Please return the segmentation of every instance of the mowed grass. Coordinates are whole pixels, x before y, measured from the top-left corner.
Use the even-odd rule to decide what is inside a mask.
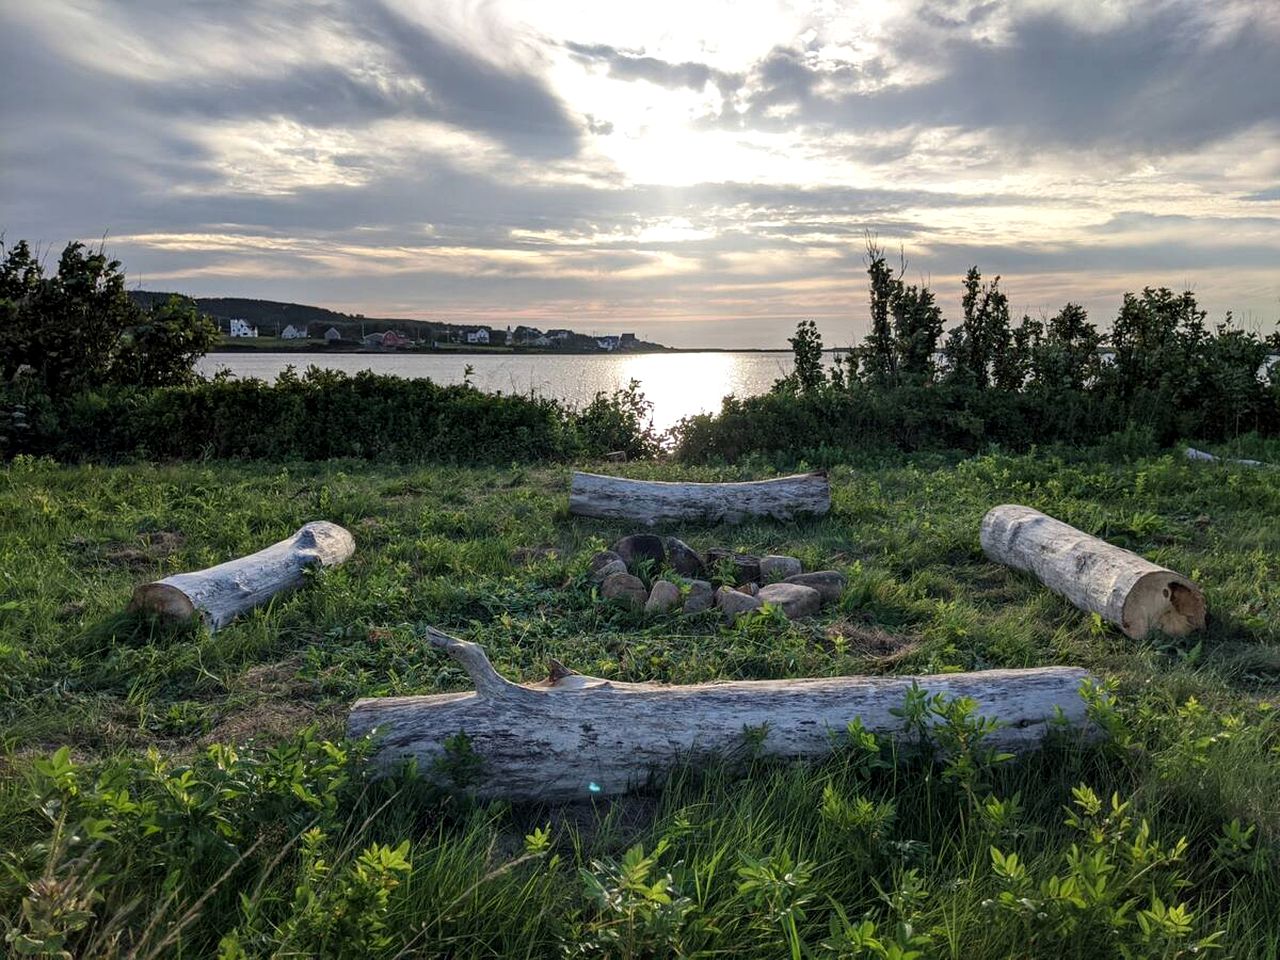
[[[1280,677],[1280,471],[1193,464],[1173,455],[1130,463],[997,455],[924,458],[834,468],[832,515],[804,524],[664,529],[696,546],[796,554],[808,569],[839,568],[850,577],[845,597],[818,620],[789,624],[763,615],[729,629],[712,616],[647,618],[599,603],[583,573],[590,553],[631,529],[567,516],[568,468],[459,469],[342,463],[71,467],[21,459],[0,470],[0,732],[4,746],[0,846],[10,851],[1,905],[16,936],[53,908],[30,888],[39,877],[89,876],[101,860],[87,919],[66,936],[79,951],[145,955],[671,956],[1021,956],[1180,955],[1207,936],[1233,956],[1274,956],[1280,948],[1280,756],[1272,704]],[[342,737],[346,708],[355,697],[466,689],[465,674],[425,646],[414,627],[428,623],[483,644],[497,668],[514,681],[544,679],[550,657],[594,676],[668,683],[1078,664],[1113,683],[1114,705],[1099,708],[1116,737],[1100,745],[1065,742],[1011,764],[979,758],[977,775],[957,774],[946,758],[847,748],[818,766],[752,760],[746,769],[682,770],[667,788],[557,809],[474,804],[407,779],[368,785],[351,759],[349,784],[300,812],[282,814],[267,780],[228,796],[188,785],[181,830],[225,804],[218,851],[166,851],[126,810],[109,838],[52,841],[76,805],[110,792],[98,774],[115,769],[137,797],[156,791],[160,811],[177,802],[169,779],[185,770],[205,786],[239,761],[210,761],[210,745],[235,743],[246,757]],[[991,505],[1023,502],[1191,576],[1205,587],[1212,622],[1201,636],[1133,641],[980,553],[978,522]],[[122,615],[133,585],[258,550],[315,518],[350,528],[358,546],[352,561],[213,635]],[[633,463],[626,473],[658,479],[750,479],[752,469]],[[357,868],[370,844],[402,844],[405,863]],[[48,804],[58,770],[40,760],[67,746],[61,801]],[[1070,862],[1072,843],[1103,863]],[[992,854],[1018,851],[1023,873]],[[1088,821],[1069,826],[1067,807]]]

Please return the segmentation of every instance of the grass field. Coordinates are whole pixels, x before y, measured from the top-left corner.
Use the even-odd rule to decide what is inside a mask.
[[[1280,472],[1186,463],[1174,455],[1128,463],[995,455],[966,459],[924,457],[835,468],[831,517],[806,524],[669,530],[694,544],[797,554],[809,568],[837,566],[850,576],[845,597],[818,620],[787,624],[765,614],[726,628],[715,617],[647,619],[594,601],[584,571],[590,552],[629,530],[567,516],[568,468],[461,469],[330,464],[67,467],[22,458],[0,469],[0,851],[0,910],[11,950],[37,956],[288,956],[930,957],[1275,956],[1280,952],[1280,727],[1274,706],[1280,674]],[[828,762],[812,766],[747,759],[747,770],[682,769],[664,790],[557,809],[480,805],[434,792],[412,777],[372,783],[362,775],[362,745],[341,742],[346,707],[354,697],[465,689],[462,671],[426,648],[414,628],[428,623],[481,643],[511,680],[543,679],[549,657],[599,677],[676,682],[1081,664],[1106,681],[1093,709],[1111,739],[1088,747],[1064,737],[1035,756],[1004,763],[981,749],[907,755],[854,731]],[[1212,623],[1197,638],[1132,640],[981,555],[976,534],[984,510],[1003,501],[1029,504],[1191,576],[1205,586]],[[359,544],[353,561],[215,635],[131,619],[120,614],[135,583],[251,552],[320,517],[348,526]],[[749,470],[630,464],[633,476],[741,480]],[[978,729],[952,704],[940,739]]]

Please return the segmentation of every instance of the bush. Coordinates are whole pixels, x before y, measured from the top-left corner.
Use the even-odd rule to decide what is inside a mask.
[[[347,457],[392,461],[424,461],[469,464],[572,459],[622,450],[632,457],[653,454],[657,444],[645,419],[648,406],[634,384],[610,397],[600,395],[580,413],[544,397],[485,393],[466,385],[441,386],[427,379],[407,379],[364,372],[352,375],[311,367],[300,376],[291,367],[275,381],[218,379],[155,389],[108,386],[55,400],[22,378],[0,395],[0,450],[8,455],[28,453],[70,460],[133,457],[163,460],[205,458],[312,460]]]
[[[69,243],[60,257],[56,274],[48,277],[24,240],[9,249],[0,244],[0,373],[6,383],[25,370],[50,396],[67,396],[108,385],[161,386],[192,382],[194,362],[214,345],[219,334],[215,323],[197,312],[191,302],[175,296],[145,312],[130,300],[119,261],[109,260],[102,251],[87,251],[82,243]]]
[[[1280,351],[1280,333],[1267,339],[1233,327],[1231,315],[1211,333],[1192,293],[1146,288],[1141,295],[1127,294],[1109,339],[1089,322],[1083,307],[1070,303],[1044,322],[1026,316],[1013,328],[998,277],[985,285],[976,266],[964,277],[963,319],[937,351],[943,321],[929,289],[903,285],[874,244],[868,250],[872,328],[864,342],[825,376],[819,363],[823,343],[812,321],[801,322],[792,340],[796,371],[777,382],[769,396],[725,399],[719,415],[689,418],[675,428],[675,456],[692,461],[732,461],[756,453],[773,459],[821,463],[865,449],[977,449],[990,444],[1021,450],[1043,443],[1094,447],[1141,438],[1144,451],[1188,437],[1211,442],[1253,433],[1266,437],[1280,434],[1280,376],[1258,376],[1269,355]]]

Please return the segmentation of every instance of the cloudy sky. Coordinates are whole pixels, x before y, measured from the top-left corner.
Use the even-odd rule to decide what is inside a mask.
[[[1274,0],[1050,0],[963,2],[940,0],[647,0],[643,3],[415,0],[6,0],[0,8],[0,231],[53,244],[103,237],[143,288],[300,301],[377,315],[631,331],[674,345],[781,346],[798,318],[816,317],[831,344],[844,345],[865,332],[864,235],[907,253],[909,277],[929,279],[949,305],[969,264],[1003,277],[1015,309],[1039,313],[1074,298],[1105,324],[1125,291],[1146,285],[1191,286],[1216,315],[1228,310],[1267,330],[1280,320],[1280,4]]]

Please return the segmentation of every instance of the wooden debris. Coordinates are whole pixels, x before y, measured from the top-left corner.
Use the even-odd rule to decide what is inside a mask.
[[[572,514],[585,517],[636,522],[648,525],[669,522],[736,523],[755,518],[790,520],[801,517],[826,514],[830,508],[830,487],[825,473],[800,474],[770,480],[736,483],[695,483],[646,481],[576,472],[572,476],[569,506]]]
[[[974,698],[979,714],[1002,721],[989,743],[1002,750],[1035,748],[1060,712],[1062,722],[1087,728],[1086,709],[1078,690],[1088,675],[1082,668],[1061,667],[920,676],[867,676],[764,681],[739,681],[676,686],[613,682],[568,672],[556,663],[549,679],[534,685],[516,685],[498,675],[479,646],[428,628],[428,642],[460,662],[476,687],[474,692],[358,700],[352,708],[347,728],[350,737],[378,736],[374,762],[387,772],[404,760],[415,760],[419,771],[444,785],[464,786],[479,797],[559,801],[625,793],[681,761],[742,755],[749,735],[754,753],[785,757],[819,757],[831,751],[854,718],[874,733],[903,736],[903,720],[891,712],[902,704],[915,683],[931,694]]]
[[[345,528],[326,521],[315,521],[305,525],[292,536],[256,553],[203,570],[171,576],[159,581],[140,585],[135,589],[128,610],[183,619],[200,615],[213,631],[247,610],[265,602],[282,591],[301,586],[308,568],[337,566],[354,553],[354,539]]]
[[[1206,612],[1204,596],[1199,586],[1180,574],[1150,562],[1140,556],[1085,533],[1027,506],[1003,505],[991,509],[981,522],[981,546],[990,559],[1032,574],[1083,611],[1095,612],[1137,640],[1157,629],[1176,637],[1204,628]]]

